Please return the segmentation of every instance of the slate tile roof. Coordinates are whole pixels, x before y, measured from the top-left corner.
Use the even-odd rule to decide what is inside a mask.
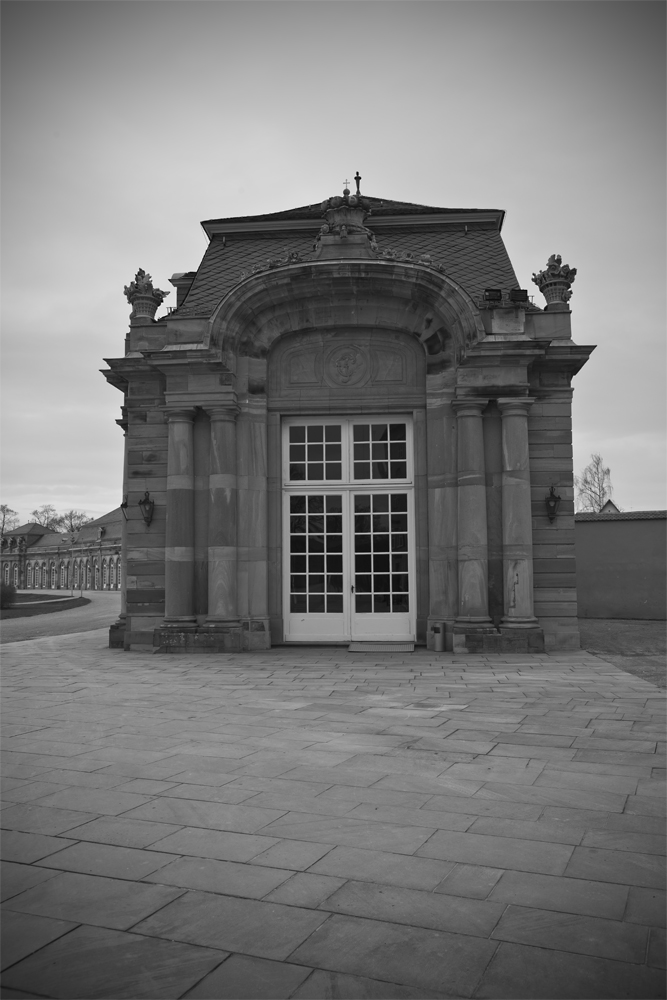
[[[45,527],[37,522],[27,522],[27,523],[10,530],[4,531],[4,537],[20,536],[30,534],[37,535],[44,534],[47,530]]]
[[[242,272],[250,269],[253,265],[265,263],[268,259],[286,256],[289,252],[310,253],[317,231],[315,227],[313,232],[290,232],[282,234],[253,234],[227,236],[226,241],[221,237],[213,237],[210,243],[183,304],[178,311],[179,315],[209,316],[226,293],[240,281]]]
[[[89,522],[77,531],[74,543],[76,545],[98,540],[98,530],[103,525],[105,529],[104,542],[117,538],[121,539],[123,518],[119,507]],[[63,545],[64,532],[54,532],[36,522],[30,522],[5,533],[5,537],[20,536],[28,536],[27,545],[30,550],[47,549]]]
[[[123,516],[120,507],[111,511],[82,526],[77,533],[75,544],[82,544],[96,540],[98,537],[98,528],[105,527],[104,541],[107,542],[115,538],[120,539],[122,534]]]
[[[40,536],[38,536],[34,542],[28,541],[28,547],[32,551],[44,548],[49,549],[54,547],[63,546],[63,534],[59,532],[52,532],[48,531]]]
[[[447,225],[422,227],[383,227],[376,233],[380,250],[421,253],[430,253],[436,263],[442,264],[446,273],[474,298],[479,297],[485,287],[514,288],[519,284],[499,232],[493,228],[472,228],[467,232]],[[182,315],[209,316],[223,297],[241,278],[242,272],[275,257],[282,257],[293,251],[306,255],[311,252],[319,224],[310,231],[287,231],[283,233],[231,234],[225,237],[213,236],[192,285],[178,313]],[[318,224],[321,215],[318,205]]]
[[[581,512],[575,514],[575,521],[594,521],[603,522],[607,521],[630,520],[661,519],[667,519],[667,510],[655,510],[651,511],[640,511],[618,512],[603,513]]]
[[[471,229],[468,233],[447,228],[432,232],[426,229],[410,228],[383,228],[378,235],[379,249],[393,249],[405,252],[430,253],[435,261],[443,266],[447,275],[463,287],[474,298],[478,298],[486,287],[514,288],[519,284],[505,247],[499,232],[492,229]]]

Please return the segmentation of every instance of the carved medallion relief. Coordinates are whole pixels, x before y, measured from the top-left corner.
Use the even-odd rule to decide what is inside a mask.
[[[332,344],[302,344],[286,349],[281,360],[283,389],[298,389],[321,386],[336,389],[350,389],[389,383],[406,385],[408,372],[415,367],[410,351],[399,345],[373,344],[362,344],[349,340],[337,340]]]
[[[323,355],[323,372],[325,381],[332,386],[340,386],[351,387],[361,385],[368,381],[370,366],[368,354],[361,348],[353,344],[339,345]]]

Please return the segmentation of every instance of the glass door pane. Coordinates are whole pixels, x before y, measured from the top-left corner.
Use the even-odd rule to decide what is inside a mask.
[[[353,494],[353,549],[354,569],[352,623],[352,638],[405,638],[414,636],[410,589],[411,572],[410,529],[410,494],[406,492]]]
[[[414,638],[415,617],[413,549],[412,422],[410,416],[288,417],[283,425],[283,610],[286,641],[342,641],[350,639]]]
[[[344,522],[343,499],[347,494],[292,494],[287,496],[288,510],[288,589],[287,638],[344,639],[347,633],[345,610],[344,563]]]

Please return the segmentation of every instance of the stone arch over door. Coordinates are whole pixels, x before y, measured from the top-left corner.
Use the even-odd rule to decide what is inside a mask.
[[[456,475],[456,418],[449,405],[455,393],[456,369],[469,347],[485,337],[478,308],[464,290],[445,275],[420,265],[393,261],[350,260],[298,264],[254,275],[238,284],[220,303],[209,323],[208,347],[219,349],[223,362],[233,375],[239,409],[237,436],[239,496],[239,616],[271,618],[274,641],[283,637],[276,615],[279,590],[281,529],[274,496],[279,479],[276,461],[280,454],[280,423],[282,414],[320,412],[327,406],[349,414],[361,399],[377,413],[398,406],[425,422],[415,437],[424,453],[418,474],[421,506],[417,519],[424,533],[418,545],[428,572],[420,575],[421,585],[419,638],[423,640],[427,616],[455,617],[458,598],[456,551],[456,501],[443,505],[441,494],[445,478]],[[430,607],[428,576],[435,582],[432,593],[447,591],[448,598]],[[245,567],[240,552],[254,550],[255,565]],[[427,438],[434,461],[426,461]],[[251,491],[240,484],[253,482]]]
[[[450,278],[422,266],[393,262],[349,261],[344,266],[338,261],[294,265],[256,275],[240,283],[223,298],[209,321],[209,344],[221,350],[223,359],[235,369],[235,358],[266,358],[273,343],[286,334],[312,330],[331,332],[345,328],[365,327],[409,334],[421,343],[433,369],[449,357],[455,362],[461,358],[467,347],[484,337],[479,311],[470,296]]]

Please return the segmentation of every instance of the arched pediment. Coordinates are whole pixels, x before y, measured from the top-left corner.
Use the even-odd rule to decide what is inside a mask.
[[[479,311],[468,294],[451,279],[427,267],[403,262],[367,260],[336,260],[302,263],[252,275],[234,288],[221,300],[210,321],[210,344],[219,348],[228,364],[237,356],[265,357],[277,339],[287,334],[308,330],[338,330],[360,326],[373,327],[410,334],[417,338],[434,362],[446,353],[460,359],[468,346],[485,336]]]

